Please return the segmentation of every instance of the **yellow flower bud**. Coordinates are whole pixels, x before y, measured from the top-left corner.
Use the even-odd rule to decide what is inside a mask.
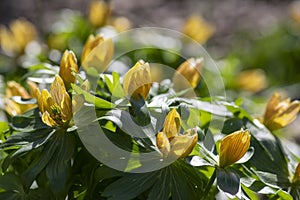
[[[247,70],[240,73],[237,76],[236,82],[238,87],[241,89],[251,92],[255,93],[260,91],[266,88],[267,86],[267,81],[265,73],[260,69],[254,69],[252,70]]]
[[[61,78],[62,78],[67,89],[70,89],[71,87],[71,83],[74,83],[76,79],[75,75],[73,75],[78,73],[78,71],[77,60],[75,54],[71,51],[66,50],[63,55],[60,63],[60,67],[59,74]]]
[[[25,99],[28,99],[33,97],[25,90],[25,88],[21,86],[21,85],[14,81],[9,81],[7,84],[6,92],[5,105],[5,109],[9,115],[10,114],[12,116],[16,115],[21,114],[37,106],[34,104],[22,104],[18,103],[11,99],[10,98],[14,96],[19,96]]]
[[[54,82],[51,84],[50,89],[50,94],[47,90],[43,89],[41,93],[39,89],[36,90],[36,96],[39,108],[42,114],[42,121],[49,126],[53,127],[55,126],[62,127],[66,127],[69,123],[72,117],[72,104],[71,99],[65,88],[63,81],[59,75],[56,75],[55,78]]]
[[[123,85],[124,91],[126,95],[132,98],[137,98],[141,97],[144,99],[146,99],[149,93],[152,83],[149,64],[141,60],[135,64],[125,75],[123,81]]]
[[[174,136],[178,135],[178,134],[180,130],[181,125],[181,121],[179,113],[175,110],[177,109],[172,109],[172,111],[168,113],[164,122],[163,131],[169,139],[174,137]]]
[[[170,151],[171,146],[170,148],[170,143],[168,138],[164,132],[160,132],[157,134],[156,141],[156,142],[158,149],[161,151],[166,158]]]
[[[107,69],[108,65],[112,58],[114,53],[114,47],[113,42],[111,38],[105,39],[104,39],[102,35],[95,36],[91,35],[90,35],[85,44],[83,50],[81,58],[81,62],[84,69],[86,70],[91,67],[93,67],[100,73],[104,72]]]
[[[21,50],[19,44],[18,44],[10,30],[3,26],[1,26],[0,29],[0,41],[1,47],[6,54],[13,55],[19,53],[20,53]]]
[[[95,27],[99,27],[105,24],[110,14],[110,8],[108,4],[107,4],[102,0],[92,0],[89,6],[88,18],[91,24]]]
[[[214,32],[214,27],[210,24],[205,21],[201,16],[193,15],[187,19],[183,28],[183,33],[190,37],[201,44],[203,44],[211,37]]]
[[[190,87],[195,88],[197,85],[201,77],[201,73],[204,63],[204,62],[203,58],[199,58],[195,59],[196,58],[190,58],[180,65],[177,70],[173,77],[173,81],[175,90],[179,91]],[[189,84],[189,85],[187,84],[188,82]]]
[[[293,1],[293,3],[291,5],[289,10],[290,14],[290,15],[295,21],[296,22],[300,24],[300,2],[298,1]]]
[[[249,148],[250,144],[250,135],[248,131],[249,130],[241,130],[230,134],[223,138],[220,145],[219,162],[219,167],[226,167],[232,164],[233,164],[242,158],[245,154]]]
[[[296,101],[291,102],[289,98],[283,100],[281,97],[278,93],[274,93],[272,97],[269,101],[267,105],[265,113],[263,117],[263,124],[267,127],[272,131],[282,128],[286,126],[295,120],[300,109],[300,102],[296,100]]]

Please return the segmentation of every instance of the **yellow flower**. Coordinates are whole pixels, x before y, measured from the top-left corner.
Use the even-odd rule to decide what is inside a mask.
[[[295,171],[293,178],[293,181],[294,183],[300,181],[300,163],[298,163],[298,164]]]
[[[127,31],[127,30],[131,29],[132,26],[130,20],[125,17],[117,17],[111,20],[111,25],[119,32]]]
[[[251,92],[255,93],[260,91],[266,88],[267,86],[267,81],[265,73],[260,69],[255,69],[251,70],[247,70],[239,73],[237,76],[236,83],[237,81],[237,86],[241,89]]]
[[[272,97],[269,101],[267,105],[265,113],[262,120],[263,124],[267,127],[272,131],[275,130],[282,128],[286,126],[295,120],[300,109],[300,102],[296,100],[292,102],[291,102],[289,98],[283,100],[278,93],[274,93]]]
[[[5,109],[9,115],[10,114],[12,116],[16,115],[21,114],[37,106],[35,105],[37,104],[22,104],[18,103],[11,99],[10,98],[14,96],[19,96],[25,99],[28,99],[34,97],[31,92],[31,94],[30,94],[26,91],[24,87],[21,86],[21,85],[14,81],[9,81],[7,84],[6,92],[5,105]],[[30,81],[26,82],[28,83],[30,89],[37,86],[36,84]]]
[[[112,58],[114,53],[114,47],[113,42],[111,38],[105,39],[104,39],[102,35],[98,35],[95,37],[94,35],[90,35],[85,44],[83,50],[81,58],[81,62],[84,69],[86,70],[91,67],[93,67],[100,73],[104,72],[108,66],[108,65]]]
[[[71,87],[71,83],[74,83],[76,79],[75,75],[73,75],[78,73],[78,71],[77,60],[74,53],[71,51],[66,50],[63,55],[60,63],[60,67],[59,74],[61,78],[62,78],[67,89],[70,89]]]
[[[37,32],[33,24],[28,21],[24,19],[17,19],[10,24],[9,29],[2,27],[0,29],[0,43],[3,50],[8,54],[16,54],[21,53],[29,42],[37,39]]]
[[[183,134],[179,134],[180,126],[180,120],[181,120],[179,115],[175,109],[173,109],[167,116],[165,120],[163,131],[158,133],[156,138],[156,142],[157,146],[161,152],[164,156],[165,157],[174,156],[172,157],[179,158],[177,157],[183,158],[189,155],[192,151],[198,140],[198,135],[196,131],[196,129],[189,129],[185,132]]]
[[[187,88],[191,86],[194,88],[196,87],[201,77],[201,73],[204,63],[204,62],[203,58],[199,58],[195,59],[196,58],[190,58],[180,65],[176,71],[176,72],[173,77],[173,81],[175,90],[178,91]],[[186,84],[188,83],[191,85],[190,86]]]
[[[233,164],[242,158],[245,154],[249,148],[250,144],[250,135],[248,131],[249,130],[241,130],[230,134],[223,138],[220,145],[219,162],[219,167],[226,167],[232,164]]]
[[[105,24],[110,14],[110,9],[109,5],[102,0],[92,0],[89,6],[88,18],[91,24],[95,27],[99,27]]]
[[[168,113],[164,122],[163,131],[166,135],[168,138],[172,138],[177,135],[180,130],[181,125],[181,121],[179,113],[175,110],[177,109],[172,109],[172,111]]]
[[[56,75],[55,78],[54,82],[51,84],[50,89],[50,94],[45,88],[41,93],[39,89],[36,90],[36,96],[39,108],[42,114],[42,121],[49,126],[54,127],[54,126],[61,127],[67,127],[72,117],[72,106],[71,99],[65,88],[63,81],[59,75]]]
[[[214,32],[214,27],[210,24],[205,21],[201,16],[193,15],[187,19],[183,28],[183,33],[195,40],[201,44],[203,44],[211,37]]]
[[[144,62],[145,61],[140,60],[126,73],[123,79],[123,87],[126,95],[132,98],[137,98],[141,97],[144,99],[146,99],[149,93],[152,83],[151,77],[150,68],[149,64]]]

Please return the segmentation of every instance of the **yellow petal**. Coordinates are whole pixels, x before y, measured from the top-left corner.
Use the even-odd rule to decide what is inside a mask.
[[[170,143],[167,137],[164,132],[159,132],[156,137],[156,142],[157,146],[162,153],[163,153],[164,157],[167,157],[170,151]]]
[[[171,153],[177,157],[179,157],[183,158],[188,156],[192,151],[196,144],[198,140],[198,135],[195,129],[189,129],[182,135],[175,136],[171,141],[170,143],[171,145]]]
[[[276,115],[278,107],[277,107],[281,100],[281,98],[279,94],[278,93],[274,93],[268,103],[266,109],[264,116],[264,122],[268,121],[269,120],[275,115]]]
[[[177,109],[172,109],[172,111],[168,113],[168,114],[165,119],[163,131],[169,139],[174,137],[177,136],[179,131],[180,131],[181,123],[181,119],[179,113],[175,110]]]
[[[9,81],[7,84],[6,95],[7,97],[18,96],[22,97],[23,98],[31,98],[31,97],[25,89],[24,87],[23,87],[18,83],[14,81]]]
[[[76,79],[74,75],[78,73],[77,58],[76,60],[75,54],[71,51],[66,50],[63,55],[60,63],[60,67],[59,74],[63,81],[67,89],[70,89],[71,87],[71,83],[74,83]]]
[[[91,24],[96,27],[100,27],[100,26],[104,25],[110,13],[110,9],[108,4],[101,0],[92,0],[89,6],[88,18]]]
[[[35,82],[28,80],[27,79],[27,84],[29,88],[31,98],[32,97],[36,97],[36,90],[38,87],[38,86]]]
[[[50,93],[53,98],[56,104],[57,103],[59,106],[61,103],[64,95],[68,95],[68,92],[67,94],[66,89],[64,83],[62,79],[59,75],[56,75],[54,80],[50,87]]]
[[[295,182],[300,181],[300,163],[298,163],[298,164],[295,171],[293,178],[293,182]]]
[[[201,72],[204,64],[204,62],[203,58],[199,58],[195,59],[196,58],[190,58],[179,66],[175,74],[174,73],[173,81],[175,90],[179,91],[183,89],[188,88],[191,86],[193,88],[195,88],[200,80],[201,76]],[[185,84],[188,83],[190,84],[190,86]]]
[[[295,101],[291,102],[289,98],[282,100],[279,94],[275,93],[269,101],[267,105],[263,120],[264,125],[270,129],[272,131],[282,128],[286,126],[295,120],[300,109],[300,105],[299,101]]]
[[[15,39],[11,31],[9,31],[6,27],[2,26],[0,28],[0,41],[1,47],[5,53],[10,55],[14,55],[20,52],[21,51],[21,47],[20,46]]]
[[[223,138],[220,145],[219,162],[219,167],[225,167],[235,163],[243,157],[247,151],[250,145],[250,135],[248,131],[249,130],[241,130],[230,134]]]
[[[43,89],[41,93],[41,99],[42,101],[41,106],[42,104],[42,109],[39,110],[42,112],[42,113],[46,111],[49,111],[50,110],[50,106],[54,104],[55,103],[52,97],[49,92],[45,89]]]
[[[42,114],[44,112],[43,103],[42,95],[39,89],[40,88],[36,88],[36,90],[35,97],[36,97],[39,109],[41,112]]]
[[[95,37],[91,35],[88,39],[84,47],[81,60],[82,65],[85,70],[86,70],[91,67],[95,68],[99,73],[103,73],[107,68],[113,56],[114,52],[114,46],[113,42],[111,38],[105,39],[104,40],[103,36],[99,35]]]
[[[10,28],[15,39],[20,46],[21,49],[24,49],[29,42],[36,39],[37,37],[37,32],[33,24],[26,20],[22,19],[17,19],[10,24]]]
[[[141,60],[135,64],[124,76],[123,81],[123,86],[125,94],[129,97],[134,98],[139,98],[140,96],[144,99],[146,99],[149,93],[152,83],[149,64]]]
[[[51,127],[58,126],[60,125],[50,116],[50,115],[47,111],[43,113],[42,116],[42,121],[46,124]]]
[[[269,129],[272,130],[276,130],[282,128],[286,126],[295,120],[300,109],[300,103],[299,101],[295,101],[291,103],[286,110],[285,110],[277,115],[276,116],[272,121],[267,124]]]

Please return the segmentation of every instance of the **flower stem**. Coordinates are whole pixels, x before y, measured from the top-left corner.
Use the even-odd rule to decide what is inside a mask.
[[[205,188],[204,194],[202,198],[202,200],[206,200],[206,198],[215,180],[216,176],[216,171],[217,171],[215,167],[212,175],[210,178],[210,179]]]

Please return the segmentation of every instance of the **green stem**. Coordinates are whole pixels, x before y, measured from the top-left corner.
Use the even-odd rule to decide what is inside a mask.
[[[215,167],[212,175],[208,183],[205,188],[204,197],[203,195],[202,200],[206,200],[206,198],[215,180],[216,176],[216,171],[217,171]]]

